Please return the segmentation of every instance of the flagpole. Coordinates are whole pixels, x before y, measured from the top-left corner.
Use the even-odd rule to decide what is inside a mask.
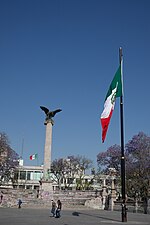
[[[39,165],[38,154],[37,156],[37,167]]]
[[[126,202],[126,198],[125,181],[125,162],[124,145],[124,132],[123,115],[123,85],[122,68],[122,64],[123,58],[122,49],[120,46],[119,51],[119,60],[121,68],[122,87],[122,95],[120,97],[120,116],[121,132],[121,183],[122,199],[122,222],[127,222],[127,213]]]

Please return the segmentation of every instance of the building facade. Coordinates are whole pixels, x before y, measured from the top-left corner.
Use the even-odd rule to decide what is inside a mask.
[[[39,189],[40,187],[40,181],[43,175],[43,167],[41,166],[19,166],[17,170],[16,170],[14,174],[14,178],[13,187],[19,189]]]
[[[79,172],[73,175],[72,174],[64,176],[58,181],[54,175],[55,174],[50,174],[51,179],[52,183],[52,187],[53,191],[62,190],[94,190],[101,191],[106,190],[104,191],[110,192],[112,188],[112,184],[115,185],[115,189],[116,189],[116,185],[115,181],[116,179],[114,175],[105,175],[95,176],[95,174],[90,174],[79,173]],[[19,166],[14,173],[13,186],[13,188],[18,189],[19,189],[42,190],[42,186],[43,170],[43,166],[24,166],[23,164],[23,160],[19,160]]]

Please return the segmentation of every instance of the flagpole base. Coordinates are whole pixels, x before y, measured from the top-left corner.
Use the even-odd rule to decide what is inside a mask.
[[[122,222],[127,222],[127,208],[125,203],[123,203],[122,206]]]

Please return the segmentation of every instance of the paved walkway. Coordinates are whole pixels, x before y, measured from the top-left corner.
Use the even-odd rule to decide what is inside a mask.
[[[61,218],[56,218],[50,217],[50,210],[46,209],[35,209],[23,208],[19,209],[15,208],[0,208],[0,225],[114,225],[124,224],[131,225],[150,225],[150,215],[146,214],[144,214],[128,213],[128,217],[127,222],[121,222],[121,212],[113,211],[95,210],[91,209],[87,210],[80,210],[74,209],[66,210],[62,210],[61,214]]]

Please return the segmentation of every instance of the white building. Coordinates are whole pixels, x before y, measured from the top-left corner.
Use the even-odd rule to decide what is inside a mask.
[[[102,176],[98,178],[98,180],[95,179],[94,175],[90,175],[82,174],[82,176],[79,175],[81,174],[77,174],[73,177],[72,178],[70,174],[70,177],[66,176],[67,177],[62,178],[59,185],[58,184],[57,180],[55,179],[53,175],[51,176],[52,182],[52,186],[54,191],[59,189],[66,190],[88,190],[88,188],[91,190],[97,190],[101,191],[104,187],[105,185],[105,188],[111,189],[111,177],[107,175],[100,175]],[[14,178],[13,187],[19,189],[33,189],[40,190],[41,186],[41,180],[43,176],[43,166],[23,166],[23,160],[20,160],[18,169],[16,170],[14,174]]]
[[[43,175],[43,167],[41,166],[19,166],[17,170],[15,171],[14,178],[14,182],[13,186],[14,188],[29,189],[39,189],[40,185],[40,181]]]

